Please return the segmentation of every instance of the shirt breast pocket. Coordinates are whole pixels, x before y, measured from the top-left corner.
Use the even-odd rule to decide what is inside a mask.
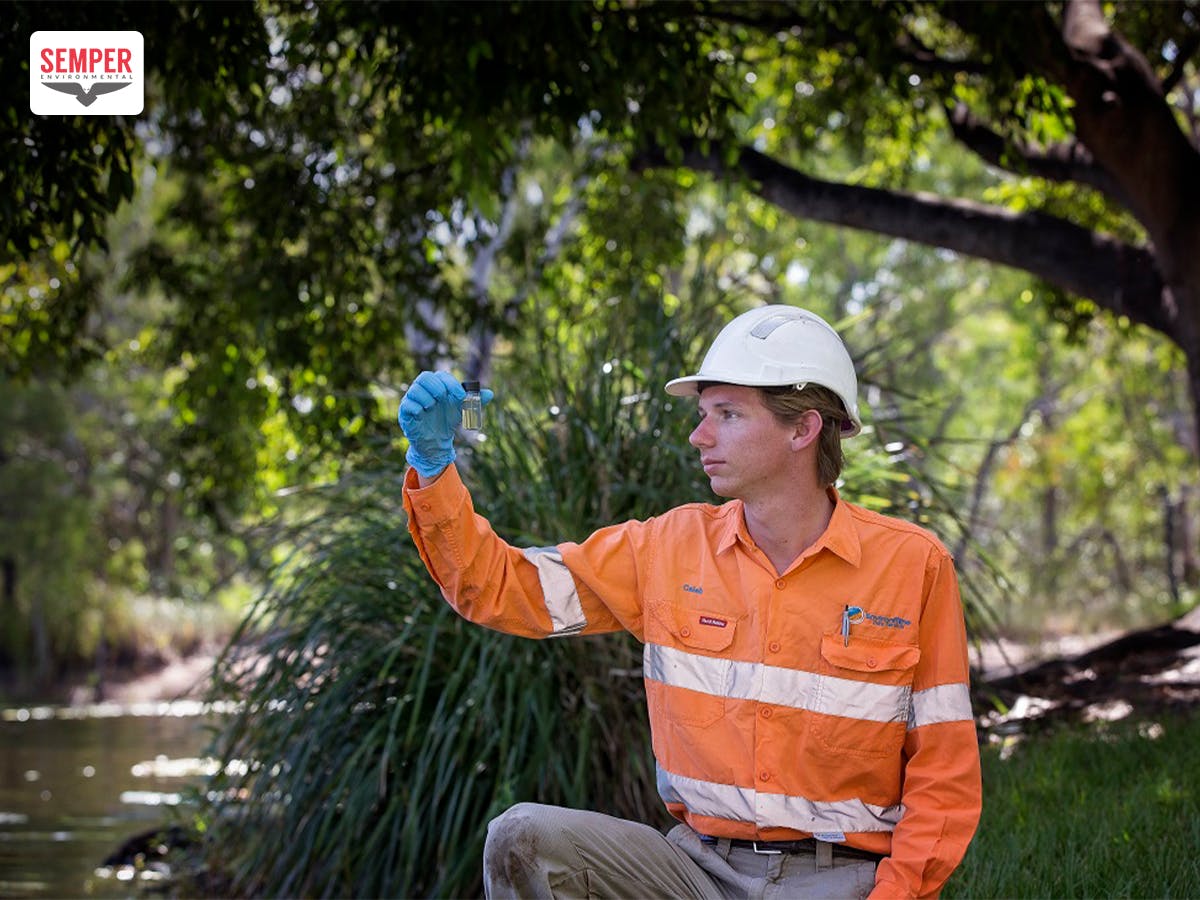
[[[734,640],[737,624],[730,614],[662,601],[650,603],[650,618],[645,649],[645,674],[649,685],[648,697],[652,705],[651,714],[675,723],[696,726],[710,725],[724,715],[732,677],[732,661],[726,656]]]
[[[921,655],[918,647],[859,636],[852,638],[847,646],[841,634],[825,634],[821,646],[821,670],[814,710],[817,714],[813,734],[827,749],[864,757],[886,757],[897,753],[903,744],[911,708],[913,678]]]

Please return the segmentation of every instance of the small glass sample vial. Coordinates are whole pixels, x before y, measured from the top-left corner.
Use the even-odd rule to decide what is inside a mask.
[[[483,413],[480,392],[480,383],[476,381],[466,381],[461,383],[466,393],[461,406],[461,422],[464,429],[477,431],[483,427]]]

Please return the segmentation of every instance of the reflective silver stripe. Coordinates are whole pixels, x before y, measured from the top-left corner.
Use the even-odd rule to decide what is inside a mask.
[[[974,720],[968,685],[964,683],[951,683],[915,692],[913,696],[912,712],[908,725],[909,729],[937,723]]]
[[[728,696],[732,686],[731,671],[745,665],[728,659],[700,656],[650,643],[644,645],[644,676],[648,679],[717,696]]]
[[[525,548],[522,553],[537,569],[546,607],[550,615],[553,628],[552,637],[574,634],[583,629],[587,623],[573,577],[565,564],[561,554],[555,547]]]
[[[657,765],[656,778],[659,792],[664,802],[682,804],[693,814],[753,823],[757,828],[787,828],[811,832],[837,831],[850,832],[891,832],[903,813],[902,805],[880,806],[853,799],[830,802],[820,802],[797,796],[759,792],[752,789],[698,780],[671,773]]]
[[[910,716],[911,687],[883,685],[756,663],[704,656],[647,642],[644,649],[644,675],[648,679],[672,686],[735,699],[753,700],[826,714],[879,722],[908,721]]]

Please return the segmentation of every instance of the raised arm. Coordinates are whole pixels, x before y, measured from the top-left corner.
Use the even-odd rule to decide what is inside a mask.
[[[422,372],[401,402],[399,418],[410,445],[406,458],[411,465],[404,484],[404,502],[410,533],[425,565],[447,600],[463,618],[507,633],[536,638],[640,628],[640,602],[634,556],[619,537],[595,536],[581,547],[576,545],[519,548],[510,545],[495,533],[487,519],[477,514],[470,496],[452,463],[455,457],[453,439],[465,390],[447,373]],[[590,556],[607,558],[612,576],[607,598],[579,582],[562,555],[571,546],[586,572]],[[641,523],[629,523],[611,530],[626,533],[640,533]],[[492,391],[481,392],[484,403],[492,400]],[[613,555],[623,557],[623,565],[614,565]],[[611,545],[626,551],[614,554]]]

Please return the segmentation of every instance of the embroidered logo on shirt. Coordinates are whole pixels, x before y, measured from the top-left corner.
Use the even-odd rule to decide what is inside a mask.
[[[728,623],[727,620],[715,617],[705,615],[701,615],[699,618],[699,624],[722,628],[726,627]]]
[[[898,616],[882,616],[874,613],[868,612],[857,606],[849,606],[846,610],[846,615],[849,622],[854,623],[866,622],[870,624],[893,629],[901,629],[909,626],[913,623],[905,618]]]
[[[683,586],[683,591],[696,594],[703,594],[703,588],[686,583]]]

